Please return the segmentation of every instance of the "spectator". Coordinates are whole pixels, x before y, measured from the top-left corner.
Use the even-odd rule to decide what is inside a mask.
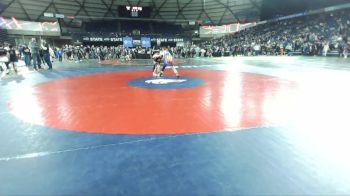
[[[40,58],[39,53],[39,48],[40,50],[38,43],[37,43],[35,38],[32,38],[31,42],[29,44],[30,51],[32,56],[33,64],[35,70],[41,69],[41,65],[39,64],[38,63],[38,59]]]

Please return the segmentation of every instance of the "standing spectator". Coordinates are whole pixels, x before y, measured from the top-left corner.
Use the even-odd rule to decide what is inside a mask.
[[[44,56],[43,50],[41,47],[39,50],[38,60],[38,64],[41,68],[41,64],[45,65]]]
[[[27,67],[31,66],[31,56],[29,47],[26,45],[24,45],[23,50],[23,52],[25,64]]]
[[[47,69],[52,70],[52,63],[50,57],[50,51],[49,53],[50,49],[49,46],[46,42],[45,40],[42,41],[42,45],[41,47],[43,51],[43,56],[44,60],[48,66],[49,68]]]
[[[12,63],[13,68],[16,74],[18,72],[17,69],[18,56],[17,56],[15,48],[11,45],[9,45],[9,61],[10,65]]]
[[[329,48],[329,43],[327,42],[326,41],[323,47],[323,56],[325,56],[326,58]]]
[[[9,65],[10,61],[9,56],[9,52],[10,48],[9,50],[9,44],[5,42],[4,45],[7,52],[7,58],[8,56],[7,61],[8,62],[5,62],[6,67],[7,69],[7,73],[9,73],[10,67]]]
[[[60,63],[61,62],[62,62],[63,53],[63,49],[62,48],[58,48],[57,51],[57,55]]]
[[[38,43],[37,43],[35,38],[32,38],[32,40],[29,45],[30,51],[32,56],[34,69],[36,70],[41,69],[41,65],[39,63],[38,65],[39,51],[39,47]]]

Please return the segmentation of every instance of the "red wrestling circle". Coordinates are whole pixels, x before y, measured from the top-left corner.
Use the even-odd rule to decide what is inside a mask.
[[[270,106],[264,98],[266,92],[276,91],[279,79],[269,76],[250,73],[241,73],[216,70],[189,70],[183,69],[179,72],[184,76],[192,76],[205,80],[205,85],[184,89],[148,89],[130,86],[127,81],[151,75],[151,71],[120,71],[77,76],[54,80],[36,85],[32,89],[14,97],[9,104],[10,110],[18,117],[28,122],[54,128],[84,132],[120,134],[168,134],[202,132],[216,131],[233,128],[244,128],[260,126],[275,121],[266,115],[261,108]]]

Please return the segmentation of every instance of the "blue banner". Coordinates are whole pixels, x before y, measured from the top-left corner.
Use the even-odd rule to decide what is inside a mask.
[[[150,48],[151,46],[151,41],[150,37],[141,37],[141,46],[144,48]]]
[[[132,48],[133,46],[133,38],[131,37],[123,37],[123,46],[127,48]]]

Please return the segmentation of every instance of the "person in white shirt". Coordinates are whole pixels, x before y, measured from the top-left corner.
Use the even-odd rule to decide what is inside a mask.
[[[327,55],[329,48],[329,43],[327,42],[325,42],[323,49],[323,56],[327,56]]]

